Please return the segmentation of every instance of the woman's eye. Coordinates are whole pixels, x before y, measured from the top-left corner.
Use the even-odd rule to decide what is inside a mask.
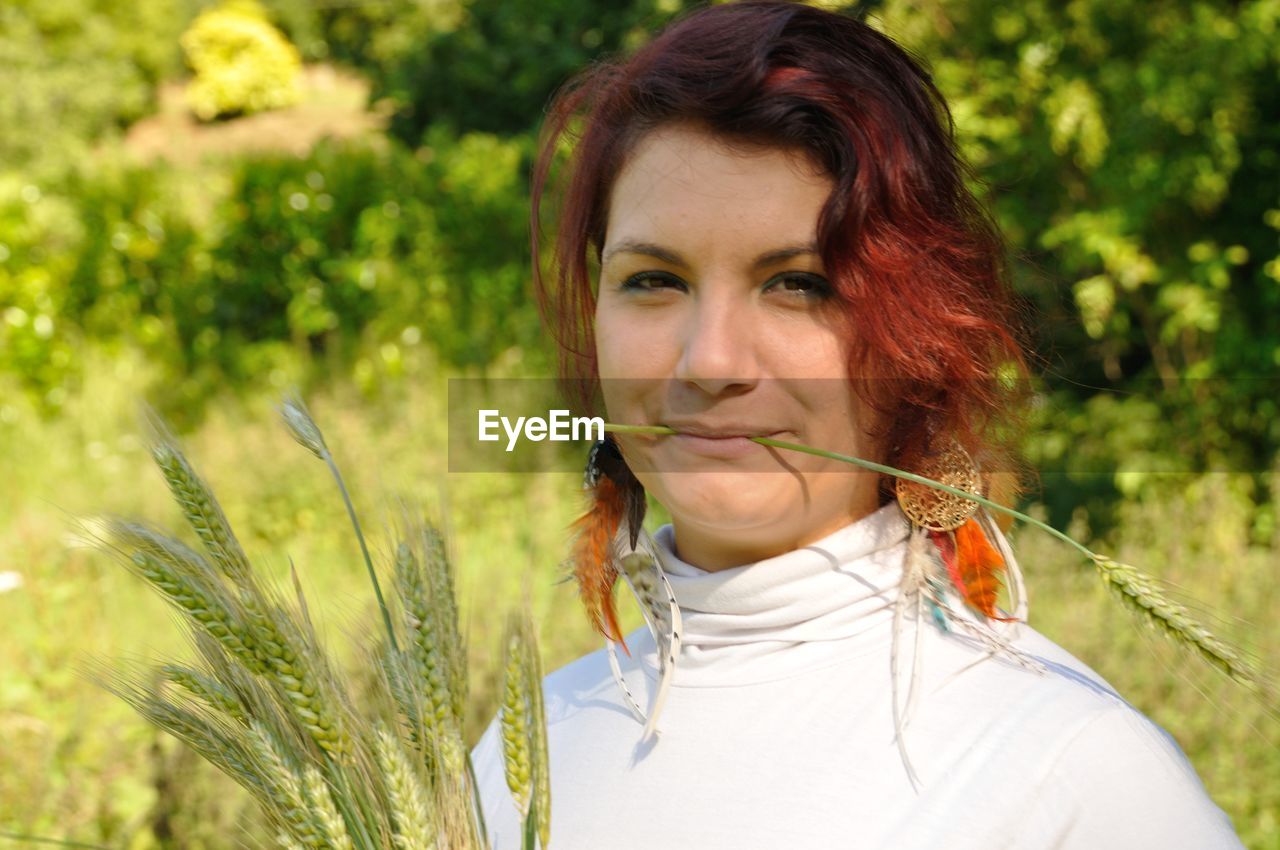
[[[625,279],[622,283],[620,288],[624,290],[649,291],[673,287],[683,287],[684,283],[677,276],[667,273],[650,271],[636,274]]]
[[[805,297],[828,297],[831,293],[831,287],[828,281],[818,275],[810,273],[786,273],[772,278],[766,285],[766,289],[773,288],[789,293],[793,293]]]

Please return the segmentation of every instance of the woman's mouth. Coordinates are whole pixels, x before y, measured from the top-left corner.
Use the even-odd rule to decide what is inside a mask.
[[[737,459],[766,448],[750,440],[752,436],[780,438],[785,432],[770,428],[721,427],[697,424],[662,423],[681,432],[666,438],[675,446],[692,454],[715,459]]]

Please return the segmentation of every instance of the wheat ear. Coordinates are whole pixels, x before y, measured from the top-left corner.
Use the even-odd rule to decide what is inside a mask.
[[[151,449],[153,457],[182,512],[214,560],[227,576],[238,584],[245,584],[252,579],[248,560],[221,508],[211,491],[195,471],[173,441],[162,433]]]
[[[190,708],[174,705],[143,689],[118,673],[99,667],[90,672],[99,685],[125,702],[150,723],[184,742],[203,758],[255,795],[262,793],[263,787],[251,752],[243,745],[241,737],[230,727],[217,718],[211,717]]]
[[[193,696],[211,708],[221,712],[243,725],[248,725],[249,719],[243,705],[230,689],[215,679],[199,671],[176,664],[167,664],[161,667],[161,673],[170,681],[180,686]]]
[[[246,624],[233,611],[232,604],[216,584],[191,574],[181,573],[173,569],[172,565],[145,552],[134,552],[125,562],[129,569],[157,589],[167,600],[215,639],[230,653],[256,671],[266,670],[253,648]]]
[[[526,667],[532,712],[532,736],[531,749],[534,785],[533,790],[533,808],[539,840],[543,850],[549,847],[551,802],[550,781],[550,768],[544,700],[542,688],[542,667],[536,633],[531,616],[526,608],[522,621],[523,643],[527,657]]]
[[[347,746],[333,704],[333,689],[325,686],[325,679],[306,650],[307,643],[282,608],[271,605],[250,573],[240,580],[240,599],[232,598],[207,562],[197,553],[177,541],[137,523],[113,522],[108,526],[118,543],[136,549],[131,560],[134,571],[148,580],[246,666],[275,684],[294,714],[320,748],[336,758]]]
[[[349,743],[339,719],[341,714],[336,691],[323,667],[323,659],[309,647],[286,612],[277,605],[264,608],[256,608],[248,613],[250,628],[253,634],[256,654],[266,668],[265,677],[275,686],[294,716],[321,750],[336,758],[349,750]]]
[[[527,605],[520,615],[512,614],[508,621],[502,704],[500,710],[500,723],[503,746],[504,770],[513,799],[524,820],[524,849],[533,850],[536,838],[544,848],[548,847],[550,828],[550,789],[549,764],[539,658],[535,633]]]
[[[1105,583],[1129,608],[1143,615],[1166,635],[1198,652],[1204,659],[1233,679],[1247,686],[1254,686],[1257,680],[1257,671],[1238,651],[1220,639],[1195,619],[1185,607],[1169,599],[1154,580],[1134,567],[1102,555],[1092,555],[1091,559]]]
[[[348,832],[346,823],[338,810],[328,784],[324,777],[314,765],[308,764],[303,768],[303,786],[310,803],[313,816],[320,825],[327,840],[324,846],[336,850],[354,850],[354,845]]]
[[[525,669],[526,659],[519,630],[514,621],[508,626],[503,685],[503,699],[499,710],[505,777],[516,806],[522,816],[528,816],[533,787],[530,729],[532,709],[527,684],[529,677]]]
[[[455,777],[464,770],[468,757],[462,738],[462,717],[455,715],[456,703],[452,689],[449,629],[435,590],[410,546],[402,542],[397,549],[395,569],[396,589],[401,602],[408,639],[405,652],[394,653],[387,670],[392,691],[410,726],[412,739],[418,744],[435,770],[441,770]]]
[[[425,720],[433,729],[454,715],[452,698],[450,694],[448,662],[436,608],[417,557],[408,544],[401,542],[398,547],[395,562],[396,589],[403,608],[410,655],[416,669],[417,681],[423,684],[429,715]]]
[[[394,841],[397,850],[433,850],[438,845],[434,839],[436,832],[426,790],[404,754],[396,737],[379,725],[376,734],[376,752],[378,764],[386,783],[393,816],[395,832]]]
[[[431,525],[423,525],[420,532],[423,547],[425,572],[430,591],[430,600],[439,636],[447,662],[448,687],[455,717],[460,726],[464,721],[468,689],[467,654],[459,626],[455,576],[444,538],[439,529]]]
[[[324,825],[315,817],[305,795],[302,778],[286,757],[275,737],[263,724],[254,721],[248,732],[266,791],[264,800],[270,803],[272,812],[285,828],[287,836],[303,846],[310,848],[326,846]]]

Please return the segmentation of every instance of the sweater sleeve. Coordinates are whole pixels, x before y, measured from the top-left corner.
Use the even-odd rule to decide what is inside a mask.
[[[1194,850],[1241,850],[1242,846],[1227,815],[1211,800],[1190,762],[1167,732],[1125,703],[1110,706],[1085,723],[1066,745],[1052,767],[1012,847],[1064,850],[1133,850],[1146,847]]]

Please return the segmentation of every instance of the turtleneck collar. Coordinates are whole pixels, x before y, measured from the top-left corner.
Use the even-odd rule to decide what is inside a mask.
[[[678,686],[714,686],[737,685],[783,678],[867,652],[888,642],[909,527],[897,503],[892,502],[811,544],[761,561],[709,573],[676,557],[674,529],[669,523],[653,533],[654,546],[683,614],[682,647],[672,684]],[[650,645],[641,655],[645,671],[656,678],[656,658]]]

